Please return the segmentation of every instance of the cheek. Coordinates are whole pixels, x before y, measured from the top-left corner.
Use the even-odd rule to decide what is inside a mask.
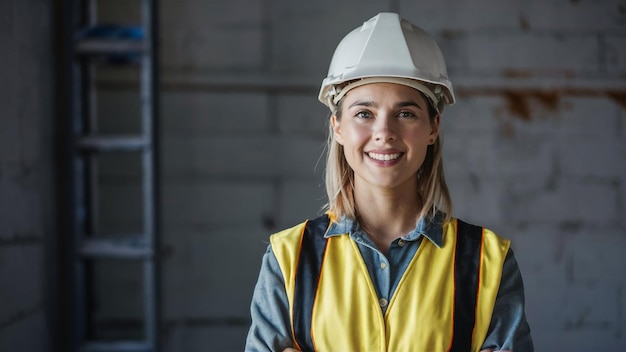
[[[368,127],[364,126],[354,125],[350,126],[344,130],[344,139],[345,143],[358,144],[362,143],[368,140],[371,133]]]
[[[433,130],[429,124],[424,124],[416,127],[412,130],[408,131],[408,137],[413,139],[419,144],[428,144],[431,137],[432,139]]]
[[[416,155],[420,158],[425,157],[429,143],[430,135],[424,131],[423,131],[408,135],[407,134],[405,140],[412,141],[408,143],[410,143],[412,151]]]

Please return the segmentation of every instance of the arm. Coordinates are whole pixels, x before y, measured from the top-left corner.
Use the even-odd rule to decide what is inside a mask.
[[[246,342],[245,351],[279,351],[292,346],[289,306],[285,289],[283,276],[275,256],[269,245],[267,250],[263,257],[260,272],[253,296],[251,306],[251,314],[252,322],[248,334]]]
[[[522,278],[512,250],[510,248],[503,265],[501,281],[493,312],[489,329],[484,343],[482,347],[483,349],[496,351],[501,350],[510,350],[520,352],[532,352],[534,348],[530,333],[530,329],[525,316],[525,302]]]

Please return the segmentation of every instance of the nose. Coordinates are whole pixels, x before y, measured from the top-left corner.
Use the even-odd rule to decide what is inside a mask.
[[[380,114],[377,118],[374,124],[373,129],[373,137],[376,141],[385,143],[390,141],[394,141],[397,137],[397,127],[395,124],[396,120],[386,114]]]

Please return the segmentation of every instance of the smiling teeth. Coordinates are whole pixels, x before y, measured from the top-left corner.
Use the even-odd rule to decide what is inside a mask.
[[[375,160],[384,161],[394,160],[400,157],[400,153],[388,154],[368,153],[368,156]]]

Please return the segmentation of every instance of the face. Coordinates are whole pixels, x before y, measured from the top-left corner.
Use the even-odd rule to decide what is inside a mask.
[[[355,174],[355,187],[367,186],[394,189],[417,186],[416,173],[424,161],[428,146],[434,142],[438,135],[439,115],[430,121],[427,102],[419,91],[407,86],[390,83],[373,83],[354,88],[345,95],[341,107],[340,118],[333,116],[331,120],[336,141],[343,146],[345,158]]]

